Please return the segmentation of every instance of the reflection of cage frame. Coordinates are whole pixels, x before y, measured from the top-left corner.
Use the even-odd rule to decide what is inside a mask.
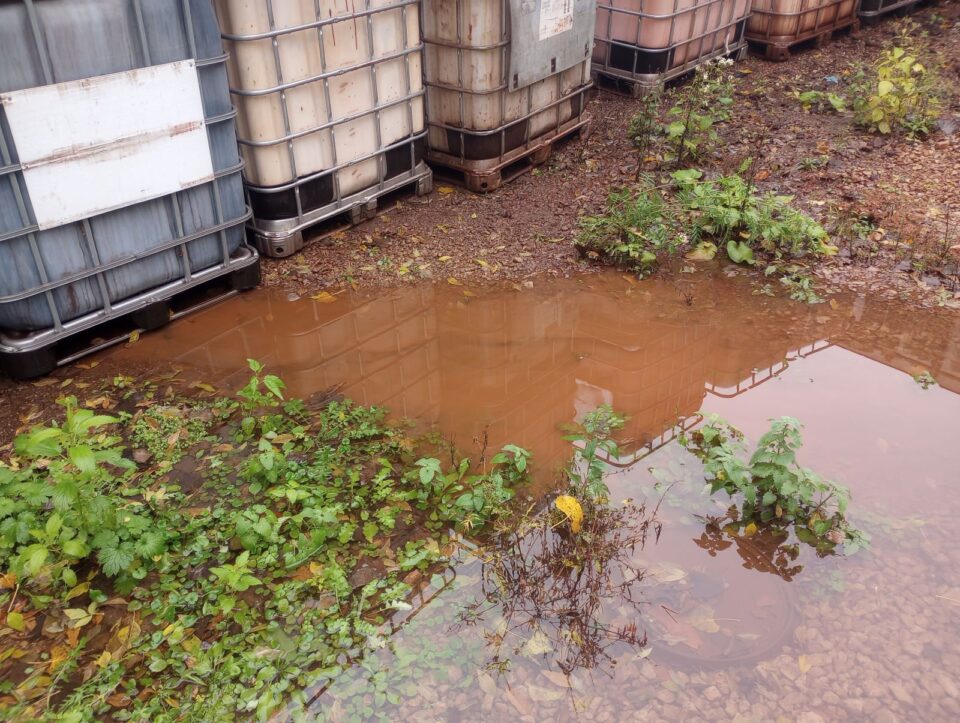
[[[417,132],[413,104],[425,95],[423,87],[414,90],[411,78],[410,57],[423,52],[423,41],[411,45],[407,31],[408,7],[420,5],[420,0],[399,0],[373,8],[369,0],[362,9],[326,18],[320,17],[320,2],[315,3],[315,21],[291,27],[276,28],[272,0],[264,0],[267,6],[269,29],[265,32],[245,34],[222,34],[224,40],[239,44],[267,40],[272,43],[276,83],[271,87],[251,89],[231,87],[230,93],[241,98],[276,96],[281,109],[284,133],[283,137],[264,140],[238,137],[239,144],[253,150],[285,145],[292,181],[270,187],[246,182],[247,197],[254,214],[249,226],[262,254],[279,257],[288,256],[303,248],[303,229],[344,213],[349,213],[351,222],[356,223],[376,211],[376,198],[416,182],[418,196],[432,190],[432,173],[423,160],[424,126]],[[318,73],[292,81],[284,81],[278,37],[316,29],[321,65],[325,69],[324,28],[352,20],[365,26],[368,58],[362,62]],[[335,119],[331,103],[330,80],[361,69],[370,69],[373,106]],[[303,130],[292,131],[287,90],[321,82],[327,118],[317,126]],[[336,127],[370,116],[374,116],[376,150],[348,160],[337,161]],[[294,141],[324,131],[330,134],[331,167],[301,176],[297,170]],[[375,57],[373,16],[398,10],[401,14],[402,49],[381,57]],[[377,87],[377,65],[403,59],[405,88],[401,97],[381,103]],[[341,188],[341,171],[371,160],[376,159],[377,183],[345,196]],[[381,112],[404,104],[410,135],[396,142],[384,144],[382,137]],[[305,201],[304,195],[316,195]]]
[[[513,92],[509,80],[510,58],[510,0],[499,0],[501,7],[500,38],[492,45],[471,44],[470,38],[464,39],[461,25],[463,10],[461,0],[453,0],[456,4],[456,40],[452,41],[424,36],[424,45],[456,51],[457,63],[457,84],[448,84],[435,79],[439,75],[428,67],[431,54],[425,49],[423,57],[424,79],[427,95],[427,128],[442,132],[446,137],[447,151],[433,148],[428,136],[427,158],[432,162],[463,173],[466,186],[476,192],[493,191],[501,184],[501,171],[530,157],[534,165],[544,162],[549,155],[552,142],[568,135],[586,126],[591,119],[585,115],[588,91],[593,86],[586,70],[590,62],[587,58],[571,68],[555,72],[548,80],[557,84],[557,98],[546,105],[535,107],[533,91],[538,82]],[[465,55],[494,51],[500,54],[500,77],[493,87],[469,90],[465,82]],[[465,105],[466,97],[499,96],[499,119],[492,128],[474,129],[469,127]],[[432,97],[451,92],[457,96],[458,123],[445,123],[433,117],[430,108]],[[505,112],[505,100],[509,92],[526,93],[525,112],[519,117],[507,120]],[[553,112],[556,120],[551,126],[531,136],[532,119],[547,112]],[[563,92],[563,75],[577,68],[581,68],[581,83],[567,92]],[[561,106],[569,101],[571,108],[570,118],[561,122]]]
[[[635,464],[673,441],[681,434],[698,425],[703,419],[703,415],[698,413],[689,417],[683,417],[675,424],[656,437],[640,445],[633,451],[620,456],[615,459],[611,457],[598,447],[596,454],[605,464],[618,469],[627,469]],[[582,450],[585,442],[577,441],[573,444],[577,450]]]
[[[601,38],[599,32],[595,34],[595,51],[602,51],[602,60],[594,60],[594,74],[631,82],[634,94],[688,73],[700,65],[720,57],[730,57],[736,60],[742,59],[747,52],[746,25],[750,15],[750,3],[745,3],[745,12],[738,16],[736,12],[738,2],[726,0],[709,0],[703,5],[679,8],[679,0],[675,0],[673,12],[661,15],[598,3],[597,10],[606,12],[606,36]],[[702,33],[681,40],[677,36],[678,18],[688,19],[692,26],[696,21],[696,13],[720,5],[729,1],[731,17],[723,20],[721,24]],[[668,20],[670,24],[668,45],[661,47],[649,47],[641,45],[641,36],[646,27],[645,23]],[[636,43],[612,38],[614,18],[618,14],[637,19]],[[686,50],[684,62],[674,65],[674,60],[680,48]],[[729,41],[725,37],[732,32],[734,38]],[[631,57],[629,64],[624,62]]]
[[[849,27],[854,31],[859,27],[858,12],[860,0],[833,0],[810,7],[814,3],[820,3],[820,0],[797,0],[801,6],[795,11],[779,11],[774,8],[780,0],[770,0],[770,8],[757,7],[755,2],[746,33],[747,40],[767,45],[766,58],[772,60],[786,60],[789,56],[789,48],[806,40],[827,38],[834,31]],[[813,23],[808,27],[804,27],[809,17],[813,15]],[[850,10],[845,14],[841,13],[846,5]]]
[[[818,340],[785,354],[785,358],[775,364],[760,370],[753,370],[748,377],[742,380],[734,387],[720,387],[708,382],[706,386],[707,391],[715,396],[722,398],[733,398],[759,386],[777,377],[785,371],[789,366],[792,358],[805,358],[831,347],[833,343],[827,340]]]

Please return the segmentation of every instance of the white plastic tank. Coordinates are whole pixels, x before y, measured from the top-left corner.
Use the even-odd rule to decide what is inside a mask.
[[[14,376],[34,376],[49,371],[61,355],[58,349],[70,336],[130,314],[136,325],[149,326],[170,318],[166,303],[176,295],[225,274],[242,287],[257,283],[258,255],[244,243],[244,224],[249,215],[244,203],[235,129],[217,23],[210,0],[5,0],[0,3],[0,366]],[[149,311],[151,323],[136,321]]]
[[[599,0],[597,10],[596,35],[593,58],[594,70],[600,74],[633,81],[640,86],[651,86],[687,72],[701,63],[722,55],[732,55],[745,49],[745,28],[752,0]]]
[[[767,44],[767,57],[773,59],[787,59],[789,47],[800,42],[856,23],[860,0],[753,0],[753,14],[748,24],[747,35],[749,40]]]
[[[572,132],[585,124],[586,93],[591,85],[589,48],[595,15],[594,0],[423,0],[423,25],[425,49],[424,75],[427,92],[428,160],[463,173],[467,187],[477,191],[493,190],[500,183],[502,169],[548,147],[547,142]],[[532,82],[520,82],[519,70],[539,63],[546,71],[528,74]],[[522,27],[515,17],[522,11],[525,19],[533,21]],[[521,27],[534,30],[520,36]]]
[[[430,173],[423,160],[424,117],[419,20],[420,0],[215,0],[230,59],[228,63],[231,91],[239,111],[238,123],[248,194],[254,215],[252,229],[262,252],[275,256],[287,256],[303,246],[303,229],[332,217],[352,211],[355,220],[383,194],[419,180],[418,192],[429,191]]]

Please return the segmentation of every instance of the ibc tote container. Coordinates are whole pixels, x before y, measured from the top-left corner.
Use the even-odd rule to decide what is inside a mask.
[[[376,198],[415,182],[419,195],[431,191],[431,173],[424,161],[424,123],[419,16],[420,0],[215,0],[230,59],[228,66],[231,90],[239,111],[238,123],[248,197],[254,215],[250,226],[261,253],[275,257],[288,256],[303,247],[303,229],[347,213],[354,224],[376,209]]]
[[[753,13],[748,23],[747,32],[748,40],[766,45],[766,58],[773,60],[784,60],[788,58],[790,46],[814,38],[820,40],[828,38],[833,31],[852,26],[855,30],[858,25],[857,13],[861,0],[753,0]]]
[[[595,19],[595,0],[423,0],[423,23],[425,50],[424,72],[427,95],[428,160],[462,174],[467,187],[476,192],[491,191],[510,178],[514,169],[520,172],[547,159],[552,142],[585,126],[589,120],[584,114],[590,82],[590,49]]]
[[[629,81],[635,93],[690,71],[698,65],[719,56],[732,55],[739,57],[746,51],[745,28],[750,12],[750,0],[599,0],[598,5],[593,61],[594,71],[600,75]]]
[[[15,377],[43,375],[56,365],[59,344],[76,333],[132,313],[134,323],[148,328],[169,320],[168,300],[182,291],[227,274],[234,288],[247,288],[259,282],[259,257],[244,244],[245,208],[233,117],[217,24],[209,0],[5,0],[0,3],[0,366]]]

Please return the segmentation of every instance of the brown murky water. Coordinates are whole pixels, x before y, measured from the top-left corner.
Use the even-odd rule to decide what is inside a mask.
[[[465,553],[421,590],[414,609],[402,615],[364,661],[317,692],[314,713],[331,718],[506,720],[783,719],[960,720],[960,479],[956,433],[960,410],[960,316],[899,310],[896,305],[855,297],[813,307],[758,295],[740,278],[696,276],[694,281],[633,283],[614,273],[535,284],[534,288],[465,291],[462,287],[424,286],[378,296],[344,295],[331,304],[255,292],[200,313],[113,354],[121,359],[170,360],[201,380],[232,390],[246,380],[245,358],[259,358],[301,396],[336,386],[358,402],[379,404],[441,430],[469,454],[485,430],[492,446],[510,441],[529,448],[540,471],[534,496],[546,491],[571,450],[558,429],[604,401],[629,416],[623,453],[610,480],[614,502],[628,497],[654,506],[669,486],[658,512],[664,528],[629,560],[646,576],[632,585],[635,601],[602,594],[598,617],[614,629],[632,625],[649,640],[645,647],[607,639],[568,665],[570,651],[589,647],[561,625],[548,629],[490,587],[483,564]],[[679,428],[692,426],[708,413],[717,412],[756,440],[772,416],[793,415],[806,425],[800,462],[852,489],[851,520],[874,536],[871,548],[852,557],[783,556],[774,541],[729,539],[704,519],[724,512],[726,502],[705,495],[698,463],[673,441]],[[939,384],[925,390],[911,377],[927,370]]]

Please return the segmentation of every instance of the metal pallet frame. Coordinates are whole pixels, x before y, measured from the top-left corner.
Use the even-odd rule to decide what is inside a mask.
[[[230,89],[231,94],[242,97],[256,97],[279,93],[284,129],[283,137],[262,141],[238,138],[240,144],[254,149],[286,144],[290,167],[294,180],[283,185],[267,187],[246,183],[249,204],[253,207],[249,192],[268,195],[293,191],[297,213],[288,219],[268,220],[252,216],[249,227],[261,254],[276,257],[289,256],[303,247],[303,229],[344,213],[351,213],[351,222],[356,223],[375,208],[377,198],[411,183],[417,183],[417,195],[432,191],[432,175],[425,162],[417,160],[417,141],[425,138],[427,131],[414,132],[412,100],[425,95],[425,89],[414,91],[410,81],[410,55],[423,52],[423,42],[411,47],[407,34],[407,9],[421,0],[397,0],[391,4],[373,7],[370,0],[365,0],[365,7],[347,14],[322,18],[320,0],[314,0],[316,21],[288,28],[275,28],[274,0],[266,0],[270,31],[252,34],[220,34],[223,39],[233,42],[271,41],[277,78],[275,86],[256,90]],[[369,53],[374,54],[373,15],[398,10],[402,11],[402,51],[380,57],[371,57],[363,63],[320,73],[294,81],[284,81],[278,40],[281,36],[312,29],[317,30],[321,67],[326,65],[324,50],[324,27],[354,19],[363,22],[366,29]],[[329,85],[331,79],[364,68],[370,68],[375,106],[361,112],[334,119]],[[290,89],[322,81],[327,120],[315,127],[295,132],[291,130],[286,91]],[[376,151],[350,161],[338,162],[336,155],[336,127],[371,114],[375,114]],[[333,164],[330,168],[302,176],[298,174],[293,141],[305,136],[329,130]],[[400,58],[405,62],[405,96],[382,104],[377,96],[376,65]],[[372,158],[378,159],[378,181],[376,185],[347,196],[341,194],[340,171]],[[411,136],[384,147],[381,138],[381,111],[405,103]],[[321,207],[305,210],[301,196],[303,185],[332,175],[334,201]],[[386,180],[385,153],[405,146],[409,148],[411,170]]]
[[[847,0],[832,0],[832,2],[813,8],[806,8],[795,12],[785,13],[753,8],[752,16],[766,16],[772,19],[767,24],[767,32],[759,34],[750,31],[749,26],[746,35],[748,41],[766,45],[766,57],[770,60],[786,60],[789,56],[789,48],[812,39],[826,39],[835,31],[850,27],[853,32],[859,29],[858,15],[860,0],[855,0],[850,16],[844,18],[836,17],[828,22],[823,21],[825,12],[835,7],[839,16],[839,6],[849,1]],[[769,30],[773,25],[773,18],[789,18],[794,21],[798,32],[785,35],[772,35]],[[803,17],[816,13],[814,25],[810,30],[801,32],[799,28]]]
[[[892,12],[902,8],[908,8],[911,6],[916,5],[922,0],[880,0],[879,5],[876,9],[870,10],[866,10],[862,9],[862,0],[861,1],[861,9],[857,12],[861,18],[868,19],[875,18]]]

